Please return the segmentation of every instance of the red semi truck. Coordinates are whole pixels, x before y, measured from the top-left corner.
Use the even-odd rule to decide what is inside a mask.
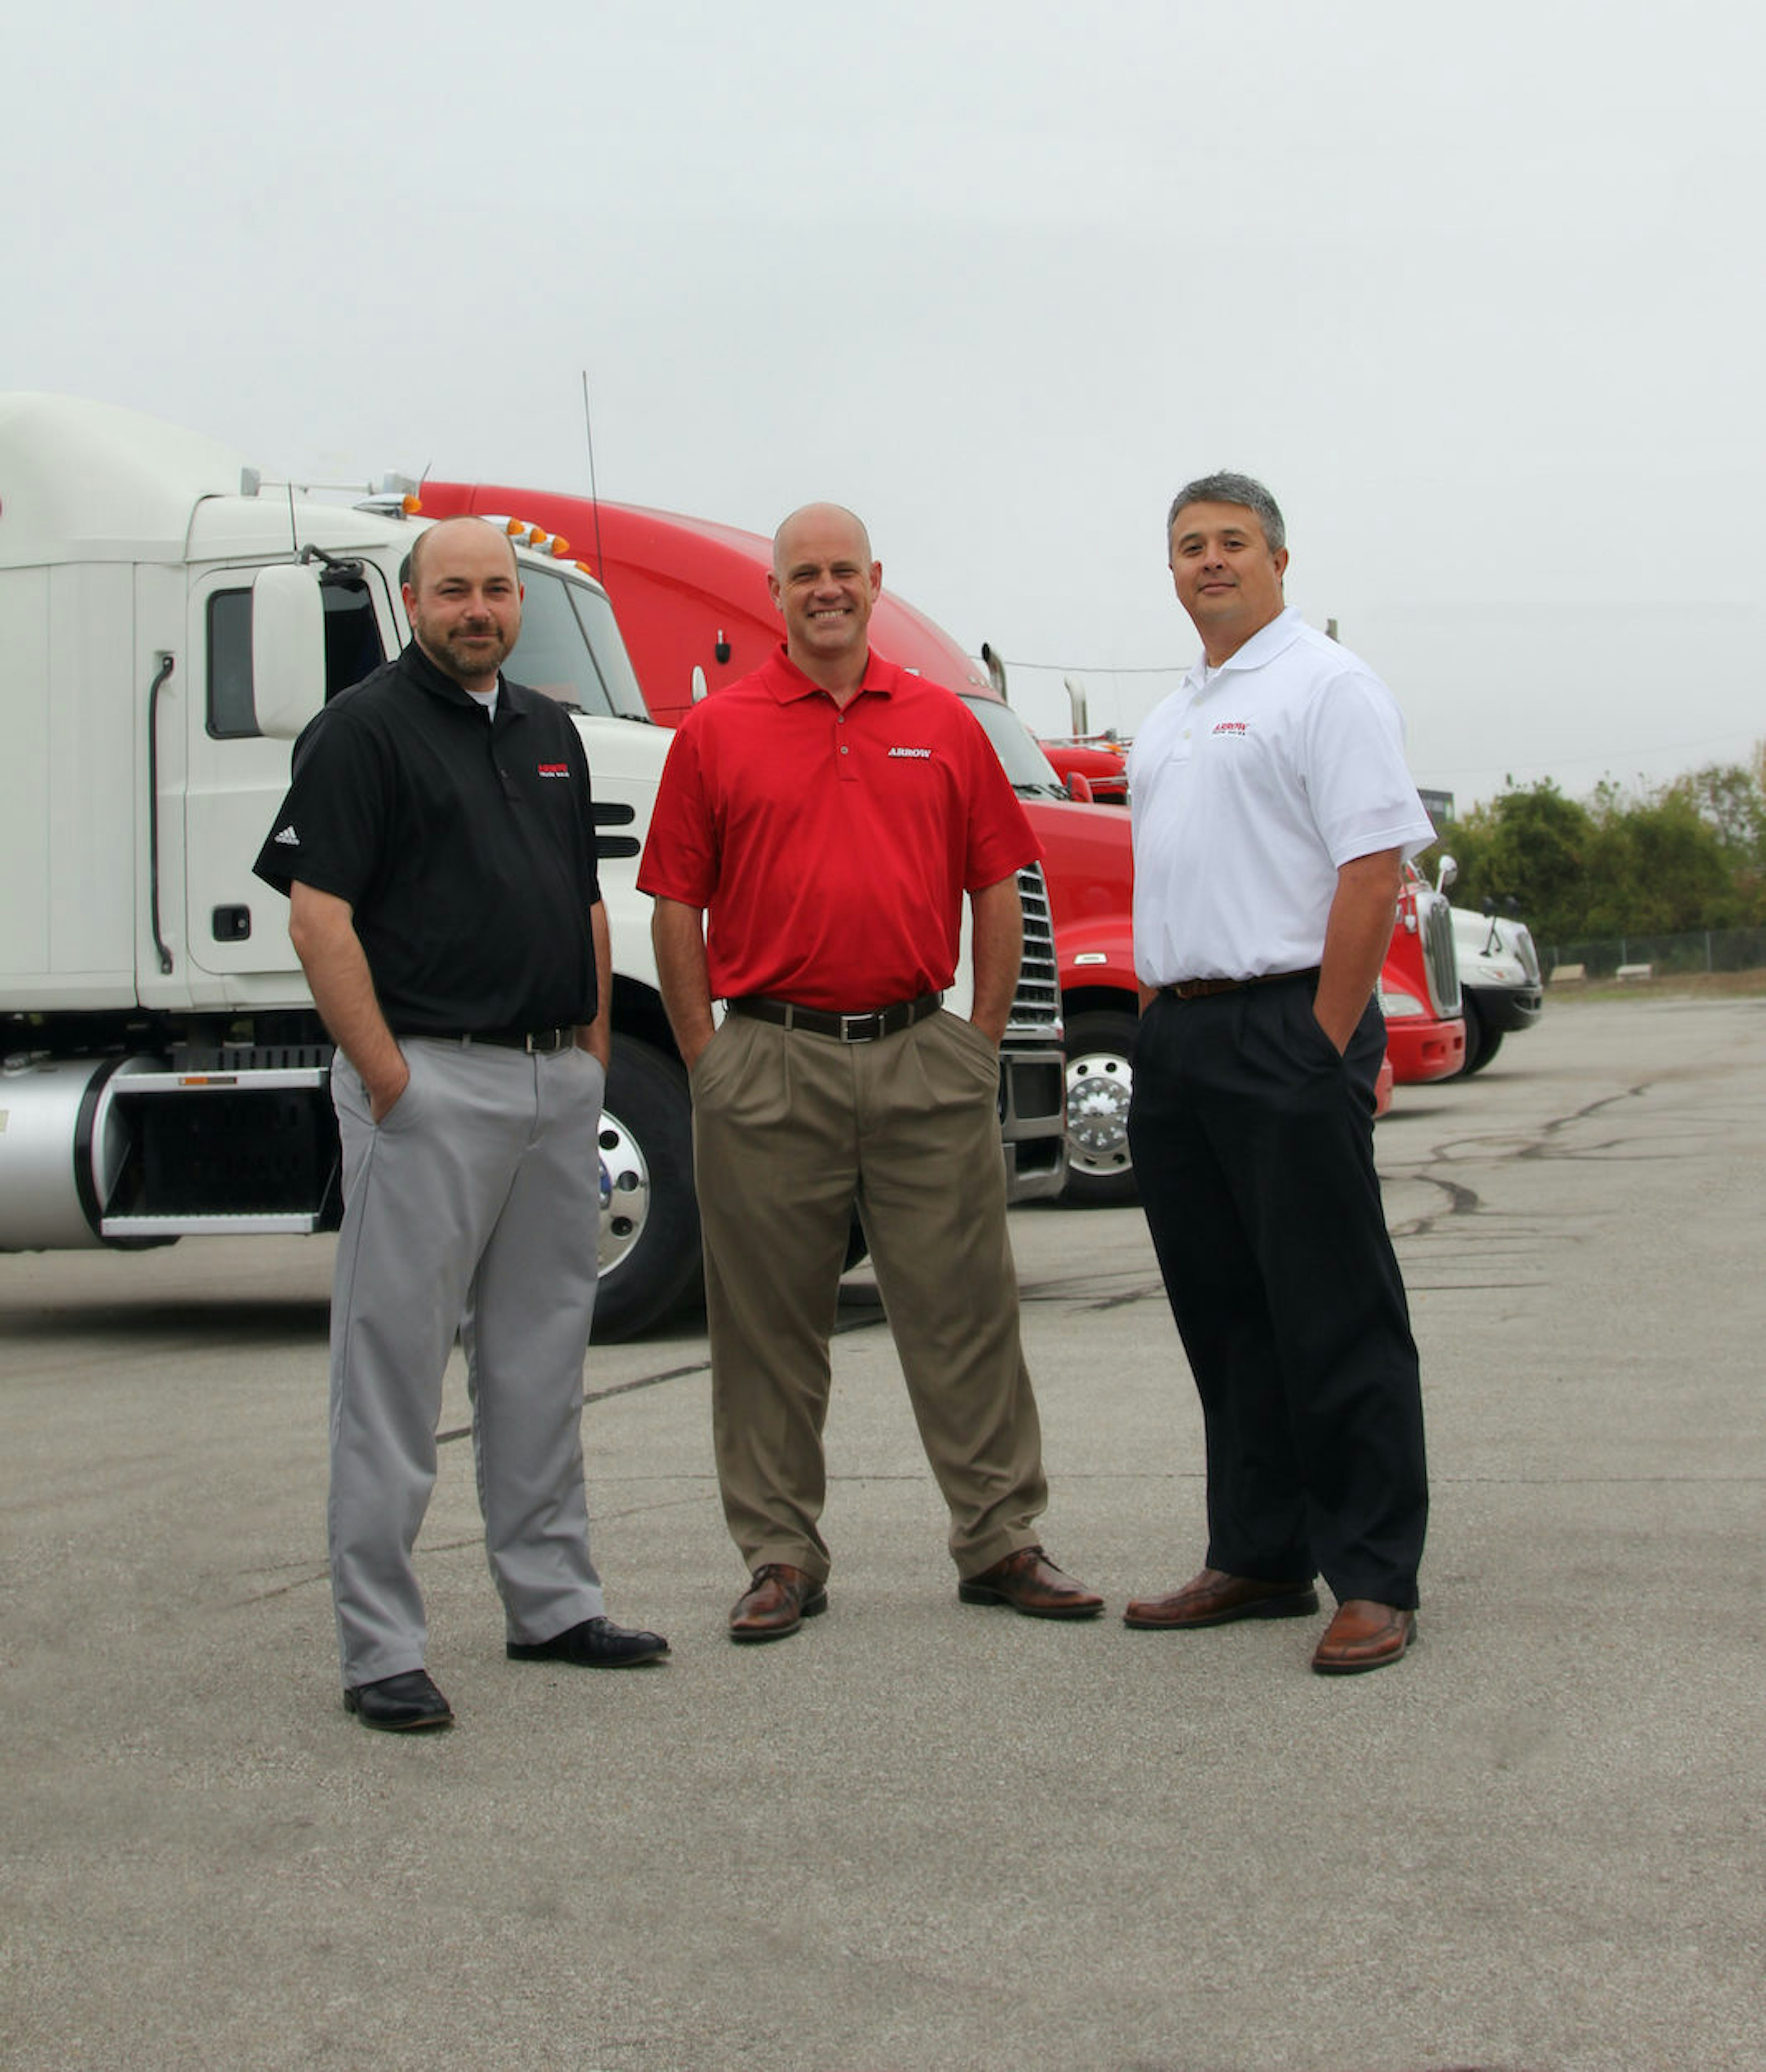
[[[1467,1028],[1463,1013],[1455,936],[1448,901],[1412,870],[1406,869],[1394,930],[1380,982],[1380,999],[1386,1024],[1388,1055],[1398,1084],[1417,1083],[1449,1077],[1462,1071],[1467,1056]]]
[[[1099,1205],[1132,1202],[1136,1195],[1126,1128],[1139,1000],[1132,955],[1132,856],[1127,814],[1072,798],[1044,750],[983,669],[937,625],[884,586],[870,624],[879,653],[950,688],[966,700],[991,738],[1041,842],[1054,928],[1067,1059],[1067,1200]],[[766,586],[772,543],[751,532],[679,514],[508,486],[426,480],[421,487],[422,513],[430,518],[468,512],[500,518],[555,545],[561,535],[607,589],[651,714],[664,725],[677,725],[697,699],[755,669],[780,639],[780,623]],[[1422,986],[1422,948],[1432,937],[1402,913],[1394,932],[1394,983]]]
[[[1086,1200],[1134,1198],[1125,1128],[1130,1050],[1138,1010],[1131,947],[1130,830],[1126,814],[1072,800],[1030,730],[952,638],[886,587],[871,619],[871,639],[879,655],[949,687],[967,700],[994,745],[1041,844],[1057,951],[1059,1001],[1067,1048],[1067,1198]],[[500,485],[425,481],[420,492],[422,514],[431,518],[471,512],[558,533],[605,581],[651,714],[666,726],[677,724],[697,699],[756,668],[781,638],[781,623],[766,587],[772,543],[749,532],[685,516]]]

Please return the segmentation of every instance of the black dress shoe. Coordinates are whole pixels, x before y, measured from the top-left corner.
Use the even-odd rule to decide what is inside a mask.
[[[669,1642],[661,1635],[646,1630],[623,1629],[603,1615],[582,1622],[541,1642],[507,1642],[506,1655],[513,1660],[560,1660],[578,1666],[615,1667],[633,1666],[658,1659],[669,1653]]]
[[[365,1727],[399,1732],[447,1728],[454,1724],[454,1716],[447,1700],[426,1672],[419,1669],[345,1689],[343,1698],[346,1710],[358,1716]]]

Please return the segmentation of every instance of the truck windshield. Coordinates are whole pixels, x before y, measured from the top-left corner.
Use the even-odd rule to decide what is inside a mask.
[[[1060,779],[1024,722],[1009,706],[997,700],[977,697],[965,699],[988,735],[1015,791],[1053,797],[1064,796]]]
[[[590,714],[648,721],[648,711],[611,610],[603,593],[555,571],[524,560],[521,566],[524,586],[521,634],[504,667],[509,677]]]

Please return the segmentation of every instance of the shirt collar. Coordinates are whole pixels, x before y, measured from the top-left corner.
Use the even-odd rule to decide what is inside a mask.
[[[402,652],[399,660],[403,671],[418,687],[445,703],[481,712],[484,709],[457,681],[438,668],[414,637]],[[524,691],[500,672],[498,678],[499,693],[492,714],[493,719],[507,712],[513,715],[524,710]]]
[[[780,705],[816,694],[829,695],[791,661],[785,643],[779,643],[764,672],[768,687]],[[867,650],[867,666],[858,692],[889,696],[898,672],[895,665],[881,660],[874,650]]]
[[[1188,680],[1196,689],[1232,671],[1255,669],[1264,666],[1299,637],[1305,624],[1297,607],[1286,607],[1277,617],[1262,627],[1212,672],[1204,654],[1192,668]]]

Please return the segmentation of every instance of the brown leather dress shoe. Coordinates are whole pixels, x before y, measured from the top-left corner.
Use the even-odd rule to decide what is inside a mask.
[[[1048,1559],[1039,1544],[1018,1550],[976,1576],[960,1581],[957,1593],[961,1601],[974,1604],[1002,1603],[1027,1616],[1049,1618],[1078,1618],[1094,1616],[1102,1609],[1102,1598],[1059,1570]]]
[[[731,1640],[742,1642],[773,1640],[796,1632],[803,1619],[819,1614],[827,1608],[825,1587],[805,1571],[786,1564],[765,1564],[753,1572],[750,1587],[732,1609],[728,1623]]]
[[[1312,1656],[1311,1668],[1322,1674],[1354,1673],[1377,1669],[1401,1659],[1414,1636],[1414,1612],[1367,1600],[1352,1599],[1341,1602]]]
[[[1150,1630],[1204,1627],[1253,1618],[1274,1618],[1308,1615],[1319,1610],[1317,1591],[1308,1581],[1271,1582],[1237,1577],[1206,1567],[1184,1586],[1166,1595],[1131,1600],[1124,1611],[1124,1623],[1129,1626]]]

